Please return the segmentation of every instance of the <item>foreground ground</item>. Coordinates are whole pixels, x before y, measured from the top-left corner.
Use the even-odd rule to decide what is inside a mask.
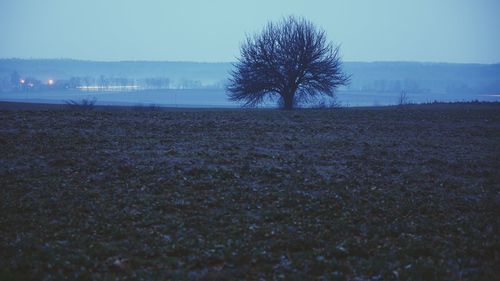
[[[126,279],[194,280],[275,279],[298,280],[492,280],[500,275],[500,188],[500,107],[496,105],[437,105],[405,108],[282,111],[274,110],[219,110],[97,109],[89,111],[47,108],[28,110],[0,110],[0,279]]]

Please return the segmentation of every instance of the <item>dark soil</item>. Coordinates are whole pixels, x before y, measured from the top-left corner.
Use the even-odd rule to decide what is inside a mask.
[[[197,280],[276,280],[493,280],[500,275],[500,105],[468,104],[369,109],[301,110],[289,112],[274,110],[151,110],[121,109],[68,110],[63,107],[0,111],[0,280],[96,279]]]

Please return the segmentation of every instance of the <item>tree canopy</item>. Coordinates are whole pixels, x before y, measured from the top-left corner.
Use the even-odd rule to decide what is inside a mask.
[[[248,37],[241,47],[241,56],[234,66],[227,89],[230,100],[244,103],[245,106],[255,106],[261,103],[267,98],[278,98],[285,109],[291,109],[299,102],[306,102],[320,95],[334,96],[335,90],[338,86],[345,85],[349,82],[349,76],[342,72],[342,64],[339,52],[339,47],[328,41],[324,30],[318,28],[312,23],[304,19],[290,16],[277,23],[269,22],[262,32]]]

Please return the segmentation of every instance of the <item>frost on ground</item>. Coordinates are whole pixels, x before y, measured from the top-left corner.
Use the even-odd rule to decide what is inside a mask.
[[[302,110],[290,112],[274,110],[166,110],[98,109],[87,111],[66,109],[0,110],[0,279],[107,279],[117,277],[124,279],[197,280],[272,279],[377,280],[493,280],[500,272],[499,205],[500,157],[500,107],[496,105],[438,105],[379,109]]]

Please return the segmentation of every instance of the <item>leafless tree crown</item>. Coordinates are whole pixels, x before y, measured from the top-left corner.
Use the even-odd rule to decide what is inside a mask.
[[[346,85],[350,78],[342,72],[339,51],[339,47],[327,41],[325,31],[317,28],[310,21],[293,17],[288,17],[277,23],[269,23],[262,32],[253,36],[247,36],[246,40],[241,47],[241,57],[235,65],[231,75],[230,82],[227,88],[230,100],[234,101],[243,102],[245,106],[255,106],[263,102],[266,97],[280,98],[285,109],[291,109],[299,101],[307,101],[321,94],[333,96],[336,88],[341,85]]]

